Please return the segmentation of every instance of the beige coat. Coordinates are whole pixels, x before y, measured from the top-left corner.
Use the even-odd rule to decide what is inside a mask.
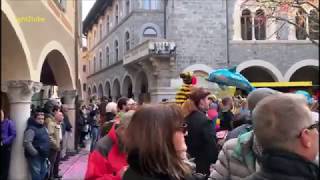
[[[61,126],[58,125],[55,120],[54,117],[47,117],[45,120],[45,121],[47,125],[49,135],[50,143],[50,149],[52,149],[58,151],[60,150],[60,130]]]
[[[231,139],[225,142],[222,149],[218,155],[218,159],[215,164],[211,167],[210,178],[208,179],[217,180],[229,179],[234,180],[241,180],[257,171],[260,168],[253,153],[252,146],[252,132],[250,132],[245,134],[245,137],[240,140],[239,138]]]

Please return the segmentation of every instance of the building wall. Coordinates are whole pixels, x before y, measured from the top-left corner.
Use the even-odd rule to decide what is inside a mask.
[[[90,86],[110,79],[111,85],[114,78],[122,78],[128,73],[127,69],[121,67],[121,62],[106,68],[105,57],[105,48],[109,43],[111,59],[115,58],[113,46],[115,38],[119,41],[119,56],[120,61],[125,53],[125,45],[124,36],[126,31],[130,32],[131,47],[139,46],[143,41],[141,37],[143,28],[151,24],[160,30],[160,37],[164,37],[164,24],[166,24],[166,39],[176,42],[176,58],[173,72],[171,72],[164,68],[160,69],[159,76],[153,76],[151,74],[149,79],[155,78],[150,83],[151,87],[150,92],[156,94],[163,94],[164,97],[173,95],[172,91],[182,83],[179,79],[179,73],[186,70],[199,71],[207,73],[214,69],[228,67],[236,65],[242,70],[254,66],[262,67],[275,76],[277,81],[288,81],[286,74],[296,67],[301,62],[308,62],[304,65],[319,67],[319,63],[316,62],[319,58],[317,47],[308,40],[295,40],[295,28],[286,24],[277,36],[273,33],[280,24],[271,24],[268,20],[266,33],[269,38],[266,40],[242,40],[240,29],[241,0],[214,0],[181,0],[177,1],[173,0],[169,0],[166,9],[166,20],[164,21],[164,11],[149,11],[141,10],[141,0],[131,0],[131,12],[129,16],[121,16],[123,8],[119,8],[121,21],[118,26],[111,28],[110,32],[102,38],[101,42],[96,46],[89,50],[92,55],[90,57],[91,63],[94,55],[98,58],[100,49],[102,50],[104,64],[101,71],[92,75],[93,64],[91,64],[91,75],[87,78]],[[88,38],[92,39],[92,32],[97,28],[94,26],[92,31],[88,33]],[[107,14],[114,14],[111,7],[107,9]],[[165,67],[163,60],[158,66]],[[106,19],[106,15],[103,16],[102,24]],[[136,73],[134,72],[131,76],[136,77]],[[254,11],[258,8],[250,7]],[[112,21],[113,16],[109,16],[112,23]],[[160,95],[157,100],[161,99]],[[135,87],[135,79],[133,83]]]
[[[167,8],[168,13],[167,17],[168,23],[167,29],[168,39],[171,39],[175,41],[177,45],[177,73],[181,72],[185,68],[190,65],[198,63],[207,65],[214,68],[221,67],[226,65],[226,25],[225,0],[202,0],[201,2],[198,0],[178,0],[180,1],[169,0]]]

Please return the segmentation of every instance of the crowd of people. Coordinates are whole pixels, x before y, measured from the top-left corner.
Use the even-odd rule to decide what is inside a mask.
[[[146,104],[139,106],[132,100],[124,97],[115,102],[105,103],[105,112],[99,116],[105,118],[99,129],[100,137],[92,147],[89,157],[85,180],[134,180],[143,179],[166,180],[178,180],[183,179],[187,180],[212,179],[241,179],[256,180],[279,179],[283,180],[290,179],[317,179],[319,175],[318,151],[319,135],[318,107],[316,100],[309,101],[307,97],[298,93],[284,93],[268,88],[260,88],[253,91],[245,98],[238,96],[219,99],[203,88],[194,87],[188,98],[182,105],[178,105],[174,102],[163,101],[158,104]]]
[[[132,98],[120,97],[116,103],[103,97],[100,102],[91,101],[89,105],[81,105],[74,130],[68,118],[68,107],[52,101],[45,102],[44,108],[33,109],[25,131],[23,143],[30,173],[33,180],[60,179],[59,170],[60,161],[68,158],[67,148],[73,129],[78,135],[76,139],[78,148],[84,148],[87,142],[91,142],[85,180],[136,180],[140,179],[161,180],[178,180],[227,179],[236,180],[240,179],[257,180],[317,179],[319,175],[319,165],[318,161],[319,147],[319,108],[317,100],[313,100],[304,92],[284,93],[268,88],[261,88],[254,90],[245,98],[239,96],[218,98],[202,87],[193,87],[187,100],[181,104],[164,100],[157,104],[148,104],[138,105]],[[1,179],[7,179],[11,147],[16,135],[15,122],[4,116],[1,110]]]

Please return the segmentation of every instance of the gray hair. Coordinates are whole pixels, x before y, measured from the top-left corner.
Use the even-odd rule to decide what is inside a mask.
[[[270,88],[261,88],[257,89],[253,91],[249,94],[247,98],[248,106],[249,110],[252,111],[255,107],[259,101],[260,101],[266,97],[267,97],[271,95],[280,94],[280,92],[272,89]]]
[[[253,121],[254,132],[256,136],[258,141],[261,145],[263,149],[274,148],[284,148],[290,150],[294,147],[297,137],[302,129],[312,124],[311,112],[308,107],[305,100],[299,96],[292,94],[277,94],[279,95],[270,96],[265,98],[259,102],[253,111],[252,115]]]

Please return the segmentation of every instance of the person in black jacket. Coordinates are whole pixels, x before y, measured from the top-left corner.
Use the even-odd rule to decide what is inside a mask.
[[[46,161],[46,160],[49,156],[50,147],[49,136],[48,132],[45,126],[44,125],[44,113],[42,112],[36,112],[34,116],[29,119],[28,125],[26,130],[24,134],[24,139],[23,144],[25,149],[25,153],[31,174],[32,180],[43,180],[45,177],[47,172]]]
[[[72,128],[73,128],[69,119],[68,112],[69,111],[67,105],[62,105],[61,107],[61,111],[64,117],[62,125],[62,137],[63,135],[62,142],[62,146],[60,156],[61,156],[61,160],[66,160],[67,158],[68,143],[70,142],[72,134]]]
[[[195,159],[196,168],[196,172],[202,174],[209,175],[210,165],[214,163],[217,160],[218,152],[216,141],[216,136],[215,131],[206,115],[206,111],[208,110],[209,106],[209,102],[208,97],[211,93],[203,88],[194,88],[191,92],[189,99],[182,105],[185,117],[185,120],[188,126],[188,134],[186,137],[186,143],[188,148],[188,152],[191,157]]]
[[[233,123],[235,118],[234,115],[231,110],[233,109],[233,99],[230,97],[226,97],[222,99],[222,108],[220,113],[219,111],[220,125],[220,129],[222,130],[226,130],[231,131],[233,128]]]
[[[303,98],[293,94],[281,94],[267,97],[258,103],[252,113],[253,123],[253,128],[257,139],[263,150],[260,166],[261,166],[260,170],[246,179],[248,180],[316,180],[319,176],[319,167],[314,162],[319,151],[319,122],[316,122],[312,119],[311,112]]]

